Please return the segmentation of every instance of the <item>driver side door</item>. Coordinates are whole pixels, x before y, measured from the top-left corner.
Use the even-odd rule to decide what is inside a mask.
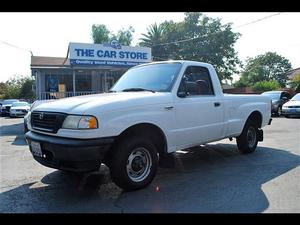
[[[185,72],[179,90],[182,92],[184,83],[188,84],[186,97],[178,97],[175,104],[176,134],[177,149],[181,149],[219,139],[223,135],[224,121],[224,110],[223,99],[219,96],[215,95],[214,89],[208,69],[206,67],[196,66],[189,66]],[[198,88],[198,84],[202,84]]]

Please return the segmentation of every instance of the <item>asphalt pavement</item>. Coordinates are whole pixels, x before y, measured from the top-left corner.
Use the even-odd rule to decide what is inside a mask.
[[[67,212],[134,213],[203,213],[244,212],[248,213],[275,212],[300,212],[300,118],[273,118],[273,124],[264,128],[264,141],[259,143],[256,152],[244,156],[238,152],[235,141],[224,140],[192,148],[186,151],[180,151],[175,154],[175,168],[159,169],[157,174],[151,185],[144,189],[131,192],[124,192],[113,183],[109,175],[109,169],[103,165],[98,171],[87,174],[77,174],[64,172],[42,166],[34,160],[24,139],[22,118],[10,118],[0,117],[0,180],[0,212],[12,213],[17,212],[39,212]]]

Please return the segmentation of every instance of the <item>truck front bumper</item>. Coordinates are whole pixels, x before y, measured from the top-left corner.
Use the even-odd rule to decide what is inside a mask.
[[[79,172],[85,172],[95,170],[99,168],[107,152],[111,146],[114,141],[113,137],[100,138],[96,139],[76,139],[70,138],[56,137],[48,135],[40,134],[30,131],[25,134],[25,137],[29,145],[30,150],[35,160],[41,164],[45,166],[57,169]],[[41,155],[36,154],[32,149],[31,142],[39,143],[41,152]]]

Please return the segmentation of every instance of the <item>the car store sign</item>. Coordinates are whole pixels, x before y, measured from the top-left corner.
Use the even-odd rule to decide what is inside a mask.
[[[69,49],[70,55],[69,57],[71,65],[93,65],[97,66],[101,65],[114,66],[134,66],[143,63],[151,62],[151,48],[143,47],[135,47],[123,46],[119,44],[115,39],[109,43],[103,44],[97,44],[75,43],[69,43]]]

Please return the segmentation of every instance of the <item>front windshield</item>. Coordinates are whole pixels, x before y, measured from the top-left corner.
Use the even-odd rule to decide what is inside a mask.
[[[182,64],[180,63],[161,63],[157,64],[153,64],[136,67],[129,70],[125,73],[111,89],[110,91],[122,91],[128,89],[132,89],[137,88],[151,90],[158,92],[169,92],[171,89],[175,81]]]
[[[300,93],[298,94],[297,94],[290,100],[296,101],[300,101]]]
[[[13,102],[17,102],[19,100],[4,100],[2,104],[4,105],[7,104],[12,104]]]
[[[281,92],[266,92],[261,94],[267,96],[271,97],[272,100],[279,100],[280,98]]]
[[[26,102],[16,102],[12,104],[12,107],[27,106],[28,106],[30,105]]]

